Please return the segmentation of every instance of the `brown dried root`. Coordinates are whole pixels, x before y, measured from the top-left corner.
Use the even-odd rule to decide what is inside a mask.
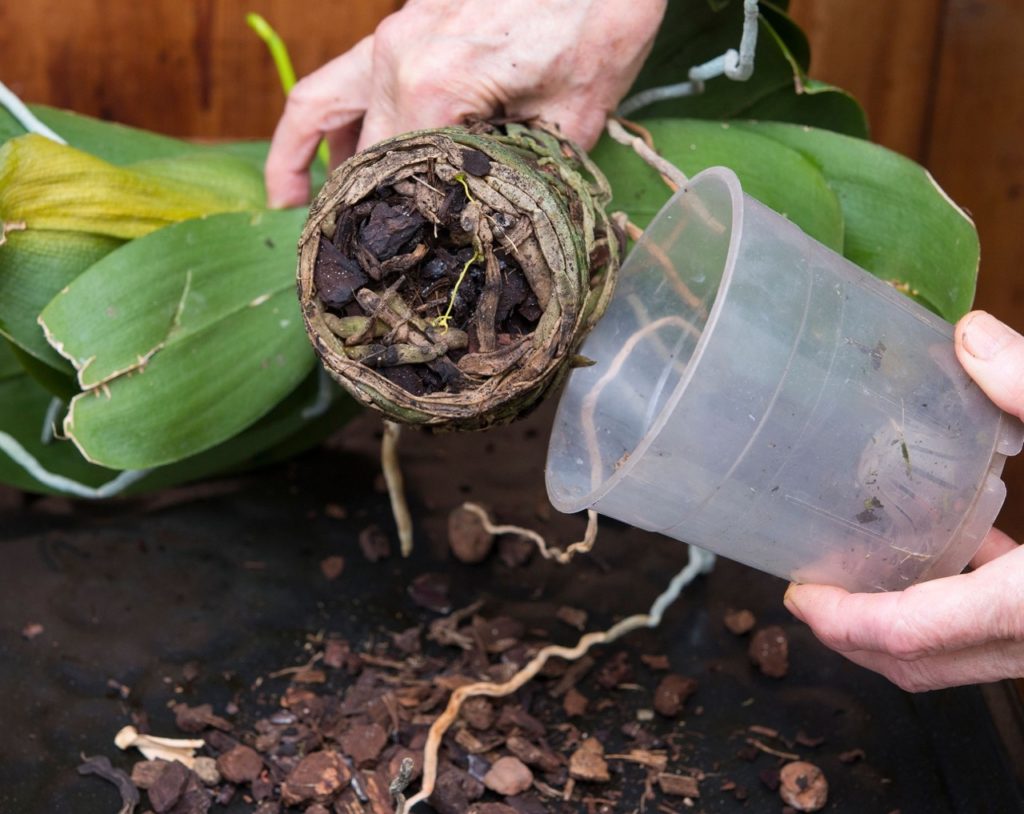
[[[683,589],[701,573],[708,571],[714,556],[690,545],[688,563],[673,579],[663,593],[656,599],[648,613],[634,615],[622,620],[605,631],[592,632],[582,636],[574,647],[552,645],[543,648],[517,673],[505,683],[481,682],[463,686],[454,690],[445,709],[431,726],[424,748],[423,780],[420,791],[406,801],[406,807],[410,809],[418,803],[427,800],[433,792],[437,778],[438,754],[444,736],[457,717],[463,703],[470,698],[479,696],[504,697],[514,693],[536,675],[553,656],[574,662],[583,656],[595,645],[610,643],[632,631],[645,627],[654,628],[659,624],[666,609],[679,595]],[[405,806],[396,813],[404,814]]]
[[[633,128],[640,129],[646,136],[646,140],[643,136],[632,135],[625,129],[623,121],[615,118],[609,118],[606,124],[607,131],[612,138],[625,146],[631,147],[644,161],[659,172],[669,187],[674,192],[687,184],[687,176],[676,166],[662,157],[654,150],[650,134],[638,126],[628,123]]]
[[[201,739],[183,739],[159,737],[139,733],[135,727],[127,725],[118,732],[115,737],[115,745],[122,750],[137,748],[147,760],[154,760],[159,759],[179,762],[191,769],[195,764],[195,751],[205,746],[205,741]]]
[[[492,522],[485,509],[476,503],[466,502],[461,507],[478,516],[486,532],[493,535],[514,534],[524,537],[535,543],[542,556],[546,559],[552,559],[561,564],[567,564],[577,553],[586,553],[592,550],[598,530],[598,513],[593,510],[588,510],[588,520],[583,539],[570,545],[565,549],[550,548],[542,535],[530,529],[513,525],[497,525]]]
[[[381,447],[381,465],[390,500],[391,507],[398,533],[401,553],[404,558],[410,556],[413,548],[413,526],[404,491],[404,483],[398,455],[398,445],[402,426],[394,422],[385,419],[383,437]]]

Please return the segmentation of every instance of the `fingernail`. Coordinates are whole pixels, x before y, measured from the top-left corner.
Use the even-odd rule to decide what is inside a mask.
[[[795,590],[797,586],[795,583],[791,583],[787,589],[783,599],[784,604],[788,611],[803,622],[803,615],[794,597]]]
[[[987,361],[995,357],[1012,340],[1013,332],[1008,327],[986,312],[979,312],[972,316],[964,326],[962,330],[962,342],[965,350],[978,360]]]

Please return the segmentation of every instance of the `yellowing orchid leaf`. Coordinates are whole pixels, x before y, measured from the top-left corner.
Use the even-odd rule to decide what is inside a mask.
[[[196,154],[167,159],[156,159],[124,167],[117,167],[80,150],[31,134],[10,140],[0,147],[0,221],[24,221],[28,230],[56,230],[84,232],[122,238],[137,238],[172,223],[214,213],[253,209],[263,206],[262,185],[252,164],[226,154]]]

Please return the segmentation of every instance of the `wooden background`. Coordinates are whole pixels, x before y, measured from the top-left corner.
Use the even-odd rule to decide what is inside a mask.
[[[875,140],[923,162],[950,194],[973,214],[981,235],[983,257],[977,304],[1024,330],[1024,136],[1024,2],[1012,0],[792,0],[792,13],[811,35],[814,75],[851,90],[867,108]],[[36,0],[0,4],[0,78],[26,100],[52,104],[172,134],[197,137],[268,137],[284,102],[263,44],[244,25],[244,14],[252,9],[268,17],[291,46],[299,75],[307,73],[372,30],[378,20],[401,5],[397,0],[149,0],[143,3],[110,3],[103,0]],[[1008,465],[1009,497],[1000,525],[1024,540],[1024,459]]]

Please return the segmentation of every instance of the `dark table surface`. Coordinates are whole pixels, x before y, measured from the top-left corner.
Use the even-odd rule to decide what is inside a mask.
[[[84,505],[54,498],[9,500],[0,511],[0,722],[0,813],[105,814],[118,810],[113,786],[75,774],[80,755],[105,754],[126,770],[136,758],[117,751],[111,741],[133,712],[145,711],[154,733],[175,735],[169,701],[224,703],[238,697],[256,709],[284,687],[283,680],[252,689],[269,671],[303,662],[306,634],[328,629],[359,643],[432,617],[411,602],[404,587],[419,572],[445,570],[452,575],[455,606],[484,598],[488,609],[538,623],[563,604],[588,609],[591,628],[646,607],[687,559],[684,545],[605,522],[593,554],[562,567],[534,558],[526,567],[510,568],[494,557],[479,567],[457,564],[446,554],[446,512],[466,498],[484,501],[506,521],[539,527],[565,543],[582,531],[581,519],[546,515],[542,473],[546,416],[482,435],[455,437],[407,436],[402,453],[417,530],[417,550],[410,560],[365,561],[355,540],[369,522],[391,530],[387,497],[380,490],[374,423],[360,418],[329,445],[273,469],[142,498]],[[827,739],[817,749],[795,747],[824,770],[830,784],[829,812],[1024,812],[1019,760],[1024,736],[1019,697],[993,689],[965,688],[911,696],[823,648],[781,605],[783,582],[721,559],[714,571],[687,590],[657,630],[630,635],[623,647],[668,654],[673,668],[700,681],[695,710],[684,722],[693,765],[746,784],[752,793],[744,804],[723,793],[702,795],[696,811],[780,811],[781,801],[758,780],[761,770],[778,764],[768,754],[750,762],[737,756],[753,723],[793,736],[798,730]],[[791,638],[791,672],[781,681],[760,675],[747,661],[747,641],[726,631],[721,619],[728,608],[749,608],[762,624],[780,624]],[[324,579],[318,563],[331,553],[345,556],[345,572],[336,582]],[[839,754],[864,749],[863,761],[840,763]],[[42,624],[43,633],[28,640],[21,632],[28,623]],[[110,679],[131,689],[126,700],[111,690]],[[327,504],[345,507],[346,519],[329,516]],[[600,730],[602,713],[592,713],[588,723]],[[615,703],[635,703],[624,693]]]

